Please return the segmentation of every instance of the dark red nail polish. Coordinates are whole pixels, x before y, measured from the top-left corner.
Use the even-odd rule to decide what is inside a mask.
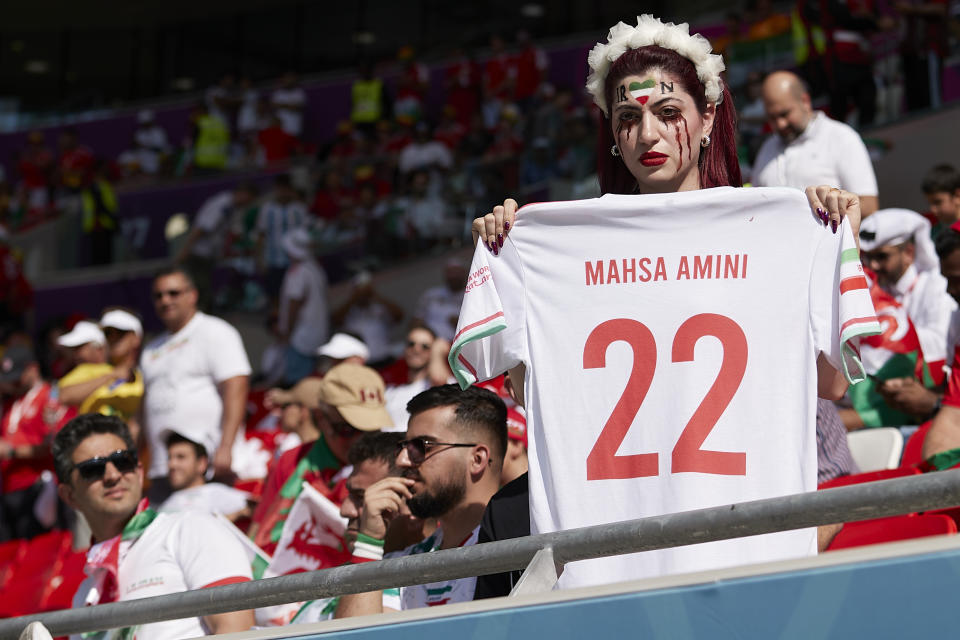
[[[497,238],[499,247],[503,247],[504,242],[504,238],[503,234],[498,234]]]
[[[510,230],[511,226],[510,222],[508,221],[504,221],[504,229],[508,231]]]
[[[487,249],[492,252],[493,251],[493,247],[492,243],[488,242],[486,242],[484,243]]]
[[[492,250],[495,256],[498,256],[499,254],[499,250],[496,244],[495,246],[495,243]]]
[[[838,225],[837,221],[833,220],[831,223],[832,228],[832,232],[835,234],[837,233]]]

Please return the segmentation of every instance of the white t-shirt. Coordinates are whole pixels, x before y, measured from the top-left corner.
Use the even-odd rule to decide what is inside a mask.
[[[327,277],[324,271],[316,261],[311,259],[292,264],[285,274],[281,288],[278,324],[282,332],[292,325],[290,333],[290,345],[303,355],[315,356],[318,348],[327,341],[329,328],[329,311],[327,297]],[[288,304],[295,299],[304,300],[295,319],[288,318]]]
[[[220,257],[221,249],[224,244],[224,238],[221,232],[226,228],[234,203],[233,194],[229,191],[223,191],[206,200],[195,216],[193,223],[195,227],[203,231],[197,238],[192,247],[191,253],[196,256],[211,259]]]
[[[161,513],[134,543],[121,541],[118,582],[118,601],[124,601],[246,581],[253,578],[245,547],[225,525],[212,515],[193,512],[189,513]],[[198,616],[143,625],[136,629],[135,636],[137,640],[176,640],[207,635],[209,631]],[[95,581],[91,575],[78,588],[73,601],[73,607],[83,606]]]
[[[227,515],[240,511],[245,508],[250,497],[248,493],[218,482],[211,482],[196,487],[192,487],[173,492],[159,507],[159,511],[164,512],[197,511],[212,513],[220,513]]]
[[[141,359],[145,390],[143,406],[146,432],[151,454],[149,477],[165,476],[167,472],[166,444],[159,437],[164,429],[171,428],[194,441],[220,443],[223,403],[217,387],[223,381],[237,376],[250,375],[251,369],[240,335],[235,328],[224,320],[199,312],[176,334],[164,333],[149,343],[144,349]]]
[[[351,307],[346,316],[342,326],[345,331],[356,334],[360,337],[369,350],[371,362],[378,362],[391,356],[390,334],[394,323],[391,315],[386,306],[375,301],[365,305],[356,304]]]
[[[476,584],[476,577],[465,578],[403,587],[397,589],[388,589],[383,592],[383,606],[395,610],[405,610],[471,601],[474,595]],[[443,541],[443,529],[439,526],[432,535],[424,540],[400,551],[385,554],[384,558],[396,558],[429,553],[440,549]],[[459,547],[467,547],[476,544],[479,532],[479,526],[474,529],[469,537],[461,543]]]
[[[283,130],[295,137],[301,137],[303,130],[303,113],[302,109],[306,103],[306,94],[302,88],[294,87],[285,89],[279,88],[274,91],[271,96],[271,101],[275,108],[275,112],[281,123]]]
[[[393,427],[381,429],[385,431],[396,431],[405,432],[410,415],[407,410],[407,403],[415,396],[430,387],[429,381],[426,377],[408,384],[387,386],[385,390],[385,407],[393,421]]]
[[[446,285],[431,288],[423,293],[418,303],[417,316],[439,337],[449,341],[453,339],[455,325],[451,322],[451,318],[457,318],[459,314],[464,297],[463,290],[451,291]]]
[[[931,364],[942,362],[946,360],[948,336],[953,315],[957,308],[957,304],[947,292],[947,281],[939,272],[927,270],[918,272],[915,265],[910,265],[898,281],[889,291],[898,302],[903,305],[916,330],[925,361]]]
[[[652,195],[607,195],[598,199],[525,206],[498,258],[479,245],[471,269],[450,362],[461,385],[491,378],[521,363],[526,363],[525,394],[529,435],[531,530],[543,533],[816,490],[817,471],[815,432],[818,352],[836,367],[862,377],[855,346],[859,335],[880,332],[848,224],[835,235],[814,220],[803,193],[790,189],[723,189]],[[564,569],[561,586],[583,586],[815,554],[816,531],[807,529],[575,563]]]
[[[771,135],[760,148],[753,169],[753,185],[758,186],[783,186],[801,189],[811,186],[827,184],[839,187],[859,195],[876,196],[878,192],[877,182],[869,154],[859,134],[849,126],[844,123],[831,119],[821,112],[816,112],[806,129],[800,136],[785,147],[779,135]]]

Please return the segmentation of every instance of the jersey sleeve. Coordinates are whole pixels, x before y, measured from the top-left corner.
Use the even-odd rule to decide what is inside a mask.
[[[879,334],[881,330],[869,292],[869,286],[863,271],[858,252],[849,224],[842,224],[839,241],[827,232],[818,247],[811,270],[810,292],[811,323],[816,348],[823,353],[832,366],[843,373],[848,382],[855,383],[865,379],[865,371],[860,358],[859,341],[861,337]]]
[[[237,376],[250,375],[252,370],[239,332],[230,324],[223,322],[222,327],[208,333],[206,337],[208,341],[206,346],[208,359],[213,378],[218,384],[223,381]]]
[[[840,184],[845,189],[859,195],[874,196],[878,195],[878,185],[869,152],[858,133],[851,129],[845,130],[839,141],[843,152],[839,157],[837,168]]]
[[[178,535],[173,540],[175,557],[183,574],[186,587],[191,590],[252,580],[251,566],[246,549],[234,533],[229,530],[217,518],[207,513],[193,512],[188,515],[180,515]]]
[[[458,323],[448,360],[457,381],[463,389],[476,382],[488,380],[501,374],[524,361],[525,320],[521,266],[515,243],[508,239],[498,257],[493,257],[484,245],[478,243],[468,277]]]

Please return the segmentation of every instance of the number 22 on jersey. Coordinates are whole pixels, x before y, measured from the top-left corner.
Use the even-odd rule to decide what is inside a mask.
[[[747,362],[747,340],[741,327],[728,317],[716,314],[698,314],[687,319],[678,329],[672,343],[672,361],[676,363],[693,362],[695,346],[700,339],[708,336],[718,339],[723,349],[723,359],[716,379],[681,433],[672,451],[671,473],[691,472],[724,475],[746,475],[746,453],[710,451],[700,448],[736,393],[743,379]],[[647,326],[635,320],[620,318],[606,321],[595,327],[586,340],[583,356],[583,369],[605,368],[607,347],[615,342],[624,341],[630,345],[633,355],[633,365],[626,387],[587,458],[587,480],[622,479],[659,475],[659,453],[650,452],[622,456],[617,454],[653,381],[657,360],[656,340]]]

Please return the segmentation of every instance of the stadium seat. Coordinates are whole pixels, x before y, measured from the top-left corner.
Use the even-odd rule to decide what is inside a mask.
[[[71,608],[73,596],[80,584],[85,579],[84,567],[86,563],[86,552],[75,552],[67,548],[60,559],[58,572],[50,580],[51,591],[40,605],[40,611],[46,611]]]
[[[923,461],[922,452],[922,446],[927,433],[928,433],[932,422],[929,421],[920,426],[919,430],[912,434],[904,445],[903,451],[900,463],[900,467],[907,467],[917,465]]]
[[[53,590],[52,579],[57,575],[61,564],[60,559],[63,552],[70,547],[70,533],[66,531],[52,531],[25,542],[26,547],[14,569],[13,574],[9,579],[4,598],[0,599],[0,616],[6,617],[29,614],[40,610],[44,601]]]
[[[921,474],[918,469],[911,467],[899,467],[901,468],[887,469],[839,477],[819,485],[817,488],[821,490],[863,483]]]
[[[890,427],[863,429],[848,433],[848,443],[852,456],[858,467],[862,472],[866,472],[896,468],[899,464],[904,443],[903,437],[898,429]]]
[[[956,534],[958,530],[955,521],[947,515],[921,515],[899,516],[868,521],[847,523],[832,541],[827,550],[833,550],[938,535]]]
[[[0,545],[0,592],[4,589],[13,573],[22,555],[26,545],[25,541],[19,540],[11,540]]]

